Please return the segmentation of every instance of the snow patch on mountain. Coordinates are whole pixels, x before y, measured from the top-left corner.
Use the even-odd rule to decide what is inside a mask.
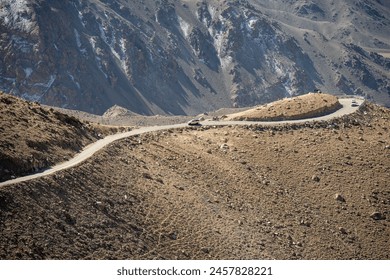
[[[122,37],[119,33],[119,35],[106,24],[100,25],[102,24],[99,24],[100,36],[103,41],[109,46],[111,52],[116,59],[120,66],[123,72],[127,75],[129,74],[129,69],[127,65],[127,60],[126,62],[127,55],[126,38]]]
[[[208,11],[210,15],[212,20],[214,20],[215,16],[216,16],[216,12],[217,12],[215,7],[211,5],[208,5]]]
[[[28,4],[32,1],[22,0],[0,0],[0,17],[5,24],[11,28],[26,32],[28,33],[32,31],[35,25],[33,21],[31,16],[32,10]]]
[[[34,86],[43,87],[45,90],[46,93],[52,86],[56,79],[56,75],[50,75],[49,80],[45,83],[35,83]]]
[[[220,61],[222,69],[226,69],[232,64],[233,60],[232,56],[228,56],[230,55],[222,57],[221,56]]]
[[[78,89],[81,89],[81,87],[79,83],[75,80],[75,77],[68,72],[68,76],[71,78],[72,82],[76,85]]]
[[[96,65],[97,65],[99,70],[102,72],[106,79],[108,76],[103,69],[102,65],[102,61],[100,57],[98,56],[102,55],[102,49],[98,47],[97,46],[97,38],[95,37],[91,37],[88,39],[92,48],[94,54]]]
[[[79,32],[75,29],[74,30],[75,38],[77,46],[79,50],[83,55],[87,55],[87,50],[84,48],[82,48],[82,45]]]
[[[179,24],[182,31],[186,39],[187,38],[189,37],[191,27],[189,23],[187,23],[184,19],[179,16],[178,15]]]
[[[28,67],[26,68],[24,68],[25,76],[26,79],[28,79],[31,75],[33,72],[32,68]]]

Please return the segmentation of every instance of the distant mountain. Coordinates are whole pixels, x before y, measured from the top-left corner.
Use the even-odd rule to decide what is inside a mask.
[[[101,114],[116,104],[139,114],[194,114],[223,107],[255,105],[288,96],[302,94],[316,89],[337,94],[357,94],[364,95],[379,103],[390,106],[390,83],[389,79],[390,61],[390,5],[386,0],[356,1],[349,0],[339,1],[245,0],[239,1],[127,0],[67,0],[0,0],[0,89],[21,97],[51,105]]]

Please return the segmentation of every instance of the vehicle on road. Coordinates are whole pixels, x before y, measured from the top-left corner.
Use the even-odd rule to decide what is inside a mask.
[[[187,123],[187,124],[191,126],[200,125],[200,120],[198,119],[193,119],[191,120]]]
[[[352,107],[356,107],[359,106],[359,105],[356,100],[352,100],[351,105]]]

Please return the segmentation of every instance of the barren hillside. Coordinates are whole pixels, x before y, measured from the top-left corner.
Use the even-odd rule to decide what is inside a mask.
[[[52,108],[45,108],[35,102],[29,102],[0,92],[0,161],[0,181],[25,174],[32,173],[68,159],[88,144],[97,140],[105,135],[118,131],[119,128],[113,128],[100,126],[83,122],[76,118],[62,113]]]
[[[219,259],[390,259],[390,192],[387,185],[390,180],[390,110],[367,103],[358,113],[329,122],[271,127],[248,126],[187,128],[148,134],[119,141],[109,146],[79,166],[44,178],[0,189],[0,259]]]

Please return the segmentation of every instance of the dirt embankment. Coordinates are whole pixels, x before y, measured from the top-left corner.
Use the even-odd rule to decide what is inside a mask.
[[[209,118],[214,117],[219,119],[232,120],[269,121],[274,121],[298,119],[317,117],[332,113],[342,107],[336,97],[328,94],[308,94],[278,101],[263,106],[242,108],[222,108],[214,112],[208,112],[195,117]],[[187,122],[196,116],[144,116],[138,115],[118,106],[111,107],[103,116],[92,115],[84,112],[63,109],[59,109],[60,111],[80,119],[109,125],[148,126],[174,124]]]
[[[0,259],[386,259],[390,258],[390,196],[388,185],[390,178],[390,111],[367,103],[357,113],[330,121],[272,127],[252,126],[201,127],[150,133],[116,142],[96,154],[80,166],[59,172],[50,176],[0,189]]]
[[[292,120],[318,117],[332,113],[341,108],[342,105],[339,102],[337,97],[329,94],[310,93],[305,95],[281,100],[245,111],[228,116],[227,120],[265,121],[271,121]]]
[[[0,181],[4,181],[10,178],[28,174],[66,160],[72,157],[86,145],[95,141],[104,136],[115,132],[119,130],[118,128],[105,127],[90,123],[83,122],[76,118],[59,112],[51,108],[46,108],[34,102],[29,102],[0,92],[0,130],[1,134],[0,141]]]

